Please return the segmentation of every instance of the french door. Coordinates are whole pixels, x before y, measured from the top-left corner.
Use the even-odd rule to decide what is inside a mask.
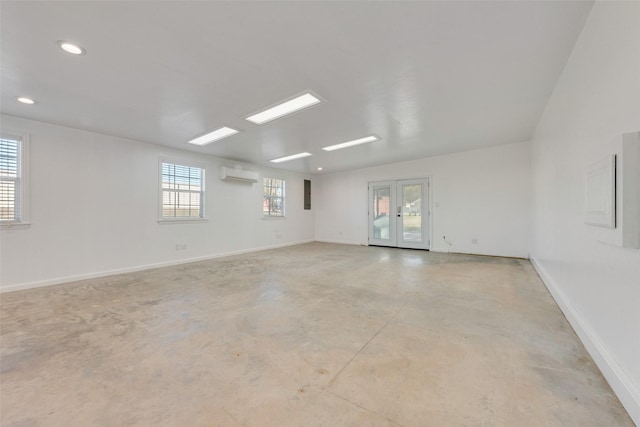
[[[429,187],[427,178],[418,179],[376,182],[369,182],[369,205],[368,212],[369,244],[372,245],[419,249],[429,249],[430,240],[429,235],[429,220],[428,195]]]

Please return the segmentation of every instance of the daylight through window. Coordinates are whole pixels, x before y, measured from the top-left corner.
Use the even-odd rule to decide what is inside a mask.
[[[177,164],[162,162],[161,172],[162,192],[162,198],[161,215],[162,219],[187,219],[204,218],[204,176],[205,172],[203,168]]]
[[[263,211],[263,216],[268,217],[281,217],[285,215],[285,181],[280,179],[264,178],[263,181],[264,188]]]
[[[0,222],[5,223],[18,223],[23,221],[23,195],[22,138],[3,136],[0,140]]]

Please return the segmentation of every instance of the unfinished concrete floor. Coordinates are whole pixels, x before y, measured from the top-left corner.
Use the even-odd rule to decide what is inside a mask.
[[[433,426],[627,426],[634,425],[577,338],[528,261],[405,250],[314,243],[299,246],[12,293],[2,295],[1,412],[3,426],[345,426],[376,425]]]

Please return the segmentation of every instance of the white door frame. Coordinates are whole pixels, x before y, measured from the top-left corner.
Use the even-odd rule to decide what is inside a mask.
[[[368,217],[368,241],[369,245],[419,249],[430,249],[430,238],[432,229],[431,218],[431,180],[429,176],[424,178],[391,180],[368,182],[368,189],[367,207]],[[411,185],[414,184],[423,184],[423,193],[421,200],[422,224],[421,222],[422,240],[419,242],[403,241],[403,222],[405,218],[404,212],[405,207],[402,206],[401,194],[403,185]],[[390,196],[388,211],[390,215],[377,218],[374,217],[373,195],[376,189],[382,188],[388,188]],[[374,221],[387,221],[388,233],[386,236],[376,236],[374,225]],[[378,234],[380,234],[379,226],[378,228]]]

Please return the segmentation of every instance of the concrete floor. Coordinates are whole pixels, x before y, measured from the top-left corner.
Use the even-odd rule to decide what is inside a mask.
[[[1,352],[1,418],[3,426],[311,426],[388,425],[421,426],[629,426],[633,424],[537,276],[529,261],[392,249],[315,243],[263,252],[5,294],[1,298],[2,345]]]

